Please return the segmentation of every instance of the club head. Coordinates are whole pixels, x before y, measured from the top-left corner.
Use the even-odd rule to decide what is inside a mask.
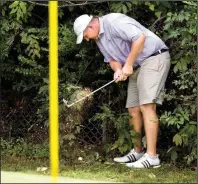
[[[68,105],[68,100],[67,102],[63,97],[63,102],[67,107],[71,107]]]

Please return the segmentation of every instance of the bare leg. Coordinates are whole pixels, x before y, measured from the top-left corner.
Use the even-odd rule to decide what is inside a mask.
[[[139,133],[139,134],[136,139],[135,142],[134,146],[134,150],[137,152],[142,152],[142,133],[143,123],[143,119],[141,111],[140,112],[140,107],[138,106],[139,107],[134,107],[128,108],[129,113],[131,117],[130,122],[133,126],[133,130],[138,133]]]
[[[147,153],[151,156],[156,156],[156,149],[157,141],[158,131],[159,123],[156,112],[156,104],[150,103],[152,104],[149,104],[141,105],[140,108],[143,115],[144,125],[146,135],[147,145]]]

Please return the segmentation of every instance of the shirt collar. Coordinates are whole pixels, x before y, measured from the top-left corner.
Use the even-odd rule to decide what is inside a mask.
[[[103,20],[103,18],[101,17],[99,17],[99,21],[100,29],[98,37],[99,35],[99,38],[101,34],[104,33]]]

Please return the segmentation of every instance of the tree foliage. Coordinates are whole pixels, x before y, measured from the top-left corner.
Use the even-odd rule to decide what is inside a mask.
[[[196,56],[197,47],[196,42],[196,15],[197,3],[188,1],[176,2],[165,1],[147,2],[132,1],[110,2],[100,2],[92,4],[87,2],[74,5],[69,2],[59,2],[59,98],[68,97],[75,91],[77,86],[95,89],[112,79],[112,72],[106,64],[102,62],[102,57],[94,42],[87,43],[83,42],[80,46],[75,44],[75,37],[72,26],[74,19],[78,16],[85,13],[100,16],[112,12],[120,12],[131,16],[150,29],[163,39],[169,47],[171,52],[172,64],[166,85],[165,102],[163,106],[159,108],[160,118],[162,125],[160,129],[159,143],[166,142],[167,136],[171,143],[165,146],[174,162],[181,155],[189,164],[196,159],[196,109],[197,111],[196,98],[197,91],[196,84],[197,75]],[[44,122],[48,122],[48,58],[48,8],[47,4],[19,1],[8,2],[6,1],[0,1],[0,15],[0,48],[1,52],[0,57],[0,62],[2,85],[3,88],[17,94],[29,96],[32,100],[40,106],[37,113],[40,118],[40,123]],[[131,137],[135,136],[133,132],[125,133],[129,130],[128,123],[128,118],[124,108],[126,93],[126,83],[113,84],[94,96],[96,101],[90,111],[88,121],[111,124],[115,129],[117,135],[109,142],[107,142],[106,151],[110,152],[117,149],[121,152],[127,151],[132,145]],[[74,132],[80,133],[78,122],[76,129],[71,136],[67,135],[66,139],[70,141],[75,139]],[[60,104],[60,112],[65,114],[64,107]],[[11,99],[14,97],[6,97]]]

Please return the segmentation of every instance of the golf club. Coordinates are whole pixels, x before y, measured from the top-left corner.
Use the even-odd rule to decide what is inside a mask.
[[[80,99],[70,104],[68,104],[68,100],[67,102],[63,97],[63,100],[64,104],[68,107],[70,107],[79,102],[88,97],[92,95],[96,92],[107,86],[117,80],[118,79],[115,79],[111,81],[101,87],[87,95]]]

